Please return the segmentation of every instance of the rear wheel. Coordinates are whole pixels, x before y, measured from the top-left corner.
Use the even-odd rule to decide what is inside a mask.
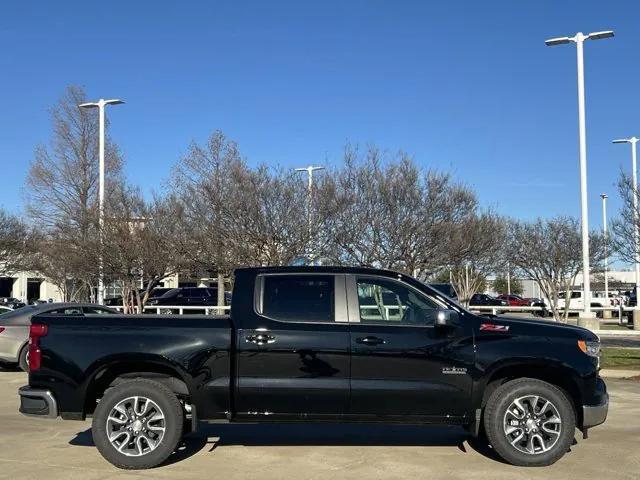
[[[29,371],[29,348],[28,344],[25,344],[20,351],[18,362],[20,367],[23,371],[28,373]]]
[[[485,427],[489,441],[497,453],[505,460],[513,465],[526,466],[546,466],[554,463],[562,457],[569,449],[573,440],[575,431],[575,413],[571,403],[563,391],[546,382],[535,379],[524,378],[507,382],[496,389],[488,400],[485,412]]]
[[[92,424],[92,433],[95,445],[106,460],[119,468],[132,469],[143,469],[155,467],[165,461],[175,449],[183,433],[183,411],[182,406],[175,394],[163,384],[145,379],[135,379],[126,381],[108,389],[96,407]]]

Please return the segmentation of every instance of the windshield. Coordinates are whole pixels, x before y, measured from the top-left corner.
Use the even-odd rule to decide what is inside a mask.
[[[36,310],[37,306],[35,305],[29,305],[18,309],[12,310],[2,314],[3,320],[13,318],[27,314],[32,313]]]
[[[458,301],[457,299],[454,299],[443,293],[441,290],[413,277],[406,277],[418,283],[422,288],[420,288],[424,293],[433,297],[440,297],[444,303],[449,303],[451,304],[460,311],[465,312],[467,311]]]

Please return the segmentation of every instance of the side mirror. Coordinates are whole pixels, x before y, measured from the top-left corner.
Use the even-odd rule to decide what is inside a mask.
[[[459,322],[459,315],[456,311],[448,309],[442,309],[437,312],[435,320],[435,328],[447,328],[456,327]]]

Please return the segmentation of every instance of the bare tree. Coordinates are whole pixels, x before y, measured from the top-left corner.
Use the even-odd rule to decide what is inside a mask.
[[[233,192],[226,205],[226,222],[229,244],[238,262],[247,265],[287,265],[302,256],[308,249],[310,241],[306,207],[307,191],[306,184],[291,172],[261,166],[254,170],[246,169],[235,169],[229,177]]]
[[[71,86],[51,113],[53,126],[53,134],[49,146],[39,146],[31,163],[26,183],[26,196],[27,212],[32,221],[46,238],[46,243],[70,247],[55,250],[55,254],[64,258],[46,258],[53,254],[53,250],[41,250],[39,254],[39,272],[48,276],[52,273],[47,266],[56,264],[60,261],[65,264],[70,277],[85,284],[83,290],[88,297],[97,279],[97,257],[89,254],[96,251],[92,246],[97,237],[98,153],[98,120],[94,113],[77,107],[87,99],[84,91],[81,87]],[[113,190],[112,186],[121,182],[121,159],[117,147],[107,139],[105,161],[107,194]]]
[[[508,256],[510,263],[521,270],[524,274],[538,283],[544,295],[550,302],[551,310],[556,321],[567,321],[569,310],[561,311],[558,307],[559,293],[564,292],[569,299],[577,276],[582,271],[582,247],[579,221],[571,217],[560,216],[550,219],[539,219],[533,222],[513,221],[509,225],[508,244]],[[599,234],[592,233],[590,237],[590,254],[592,268],[596,268],[603,258],[604,240]]]
[[[326,231],[332,232],[336,251],[334,255],[339,263],[365,265],[396,269],[413,275],[428,276],[445,263],[448,255],[447,245],[451,228],[475,210],[477,202],[473,193],[465,186],[454,183],[448,175],[428,170],[422,172],[407,155],[401,152],[390,158],[375,147],[369,148],[363,158],[356,148],[346,147],[344,167],[336,172],[335,200],[331,204],[336,211],[335,216],[325,215]]]
[[[246,171],[247,167],[241,157],[236,143],[230,140],[220,131],[214,131],[203,146],[193,142],[188,153],[174,169],[170,183],[172,200],[175,206],[176,218],[185,233],[181,240],[181,248],[190,258],[192,271],[212,271],[216,273],[218,284],[218,306],[224,305],[225,279],[238,264],[237,254],[230,243],[230,223],[236,220],[239,213],[232,211],[229,202],[233,201],[237,191],[231,180]]]
[[[621,173],[618,183],[618,189],[622,202],[618,216],[611,223],[611,230],[612,234],[609,240],[614,251],[623,261],[633,264],[640,258],[640,239],[636,239],[636,235],[640,230],[640,192],[634,191],[631,177],[627,174]]]
[[[103,239],[105,274],[109,280],[120,282],[123,288],[123,304],[127,313],[143,310],[152,291],[162,280],[182,270],[186,262],[180,239],[182,234],[174,219],[175,205],[170,199],[146,202],[138,190],[130,187],[122,186],[111,194],[108,205],[108,215],[104,222]]]
[[[58,288],[62,295],[63,301],[72,302],[87,300],[91,295],[91,284],[78,277],[79,272],[85,272],[87,268],[86,257],[91,255],[89,249],[95,249],[96,245],[90,245],[86,242],[75,242],[71,234],[63,234],[59,230],[55,232],[37,233],[32,237],[33,247],[33,252],[30,256],[25,268],[27,270],[37,272]]]
[[[31,233],[26,225],[17,217],[8,213],[4,210],[0,208],[0,272],[5,273],[9,273],[24,268],[25,262],[28,260],[30,248],[33,244],[30,239]]]
[[[504,251],[506,227],[505,220],[492,212],[476,213],[475,211],[450,228],[447,243],[452,282],[460,301],[467,306],[473,294],[483,290],[486,282],[487,275],[501,268],[505,263]]]
[[[225,277],[229,277],[233,268],[242,265],[277,265],[288,264],[304,253],[309,241],[306,207],[307,192],[305,184],[291,173],[262,166],[252,169],[242,160],[237,145],[218,130],[213,133],[205,145],[192,144],[189,153],[183,158],[175,169],[170,183],[174,200],[180,205],[176,217],[187,234],[183,238],[183,251],[190,252],[193,270],[216,271],[218,278],[218,304],[223,306]]]

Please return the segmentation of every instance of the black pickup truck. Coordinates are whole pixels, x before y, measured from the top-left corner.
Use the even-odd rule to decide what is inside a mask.
[[[135,316],[33,317],[30,333],[30,384],[19,390],[22,414],[80,420],[92,415],[93,442],[108,461],[121,468],[150,468],[163,462],[173,452],[182,435],[202,421],[255,422],[393,422],[460,425],[489,442],[500,456],[512,464],[531,466],[549,465],[564,455],[573,443],[576,426],[584,432],[606,420],[608,401],[605,384],[599,376],[599,338],[588,330],[550,322],[474,315],[437,290],[401,273],[361,268],[317,267],[244,268],[236,271],[231,316]]]

